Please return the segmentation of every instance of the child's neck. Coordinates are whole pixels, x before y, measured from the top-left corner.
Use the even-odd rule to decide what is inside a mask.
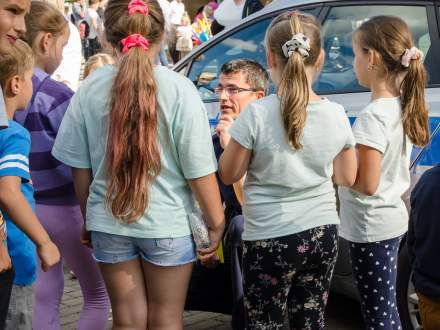
[[[372,97],[371,95],[372,100],[375,100],[381,98],[392,98],[400,96],[400,92],[397,86],[391,86],[390,84],[383,80],[384,81],[377,81],[371,84],[370,88]]]
[[[4,98],[6,109],[6,113],[9,120],[13,120],[14,115],[17,110],[17,105],[15,101],[15,98],[11,98],[6,96],[4,96]]]
[[[37,58],[35,59],[34,68],[37,68],[45,72],[46,72],[45,69],[45,63]]]

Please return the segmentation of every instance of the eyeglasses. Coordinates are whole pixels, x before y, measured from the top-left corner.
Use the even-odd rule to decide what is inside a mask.
[[[242,92],[255,92],[259,90],[255,89],[252,89],[254,88],[249,89],[231,86],[227,87],[219,87],[221,86],[214,88],[214,93],[220,96],[223,91],[225,91],[228,96],[235,95]]]

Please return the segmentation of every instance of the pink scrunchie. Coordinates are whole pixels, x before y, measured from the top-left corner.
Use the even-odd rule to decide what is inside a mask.
[[[140,0],[131,0],[129,4],[128,5],[128,11],[129,15],[131,15],[135,13],[141,13],[147,16],[149,12],[148,7],[146,3]]]
[[[405,53],[402,56],[401,60],[401,64],[405,67],[409,67],[411,60],[422,60],[424,55],[422,51],[415,47],[410,48],[412,49],[406,49]]]
[[[138,47],[143,48],[146,52],[149,48],[149,44],[148,40],[143,37],[142,35],[138,34],[133,34],[121,40],[123,47],[122,51],[123,53],[127,53],[131,47]]]

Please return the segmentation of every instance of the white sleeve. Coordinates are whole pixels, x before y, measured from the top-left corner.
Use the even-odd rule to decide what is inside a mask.
[[[60,65],[54,73],[53,72],[52,78],[56,80],[64,83],[74,91],[78,89],[81,68],[82,48],[81,41],[78,29],[69,21],[70,36],[67,44],[63,50],[63,59]]]
[[[355,123],[353,127],[353,131],[355,139],[357,144],[368,146],[377,150],[383,154],[388,146],[388,141],[387,132],[386,128],[384,124],[378,117],[373,114],[369,112],[365,112],[360,114]]]

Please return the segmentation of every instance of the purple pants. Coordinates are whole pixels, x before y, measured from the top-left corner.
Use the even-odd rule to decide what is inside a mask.
[[[37,204],[36,209],[37,216],[53,241],[59,249],[63,259],[75,274],[79,281],[84,299],[83,308],[77,326],[77,330],[98,330],[105,329],[109,312],[110,305],[104,282],[98,267],[91,254],[91,250],[80,243],[80,232],[83,221],[80,206],[57,206]],[[63,263],[61,262],[47,272],[43,272],[39,266],[35,288],[35,297],[33,317],[33,330],[60,330],[59,310],[64,288],[64,282]]]

